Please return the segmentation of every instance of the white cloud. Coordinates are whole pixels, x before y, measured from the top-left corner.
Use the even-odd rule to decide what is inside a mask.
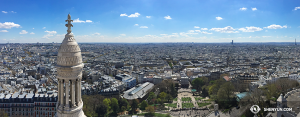
[[[41,28],[44,29],[46,29],[46,27]]]
[[[198,26],[194,26],[194,28],[201,28]]]
[[[86,20],[85,22],[89,23],[93,22],[91,20]]]
[[[295,7],[294,11],[295,10],[296,10],[300,9],[300,7]]]
[[[85,23],[85,21],[81,20],[80,21],[78,17],[77,19],[73,20],[73,23]]]
[[[122,36],[126,36],[126,34],[119,34]]]
[[[33,27],[33,29],[34,29],[34,28]]]
[[[192,30],[187,31],[190,33],[194,33],[196,31]]]
[[[13,13],[17,13],[18,12],[10,11]]]
[[[220,28],[211,28],[210,31],[214,31],[224,33],[237,33],[239,32],[234,30],[236,29],[234,29],[230,26],[226,26],[228,27]]]
[[[172,19],[168,14],[167,16],[163,17],[168,20],[168,19]]]
[[[21,26],[18,24],[16,24],[12,22],[6,22],[4,23],[0,23],[0,28],[3,28],[10,29],[14,27],[18,28]]]
[[[133,25],[136,26],[140,26],[137,24]]]
[[[6,30],[0,30],[0,32],[9,32]]]
[[[137,11],[135,14],[132,14],[127,17],[138,17],[140,15]]]
[[[142,26],[139,28],[149,28],[146,26]]]
[[[7,13],[9,12],[3,11],[1,12],[3,13]]]
[[[159,34],[163,36],[167,36],[169,34]]]
[[[244,11],[248,9],[244,7],[242,8],[241,8],[238,10]]]
[[[127,16],[127,14],[125,12],[124,14],[120,14],[120,16]]]
[[[31,32],[30,34],[36,34],[32,32]]]
[[[201,30],[209,30],[206,28],[201,28]]]
[[[195,30],[195,32],[202,32],[199,30]]]
[[[268,30],[265,30],[265,32],[268,32]]]
[[[45,32],[49,33],[45,35],[41,38],[45,38],[49,39],[49,37],[53,36],[58,32],[54,31],[48,31],[46,30]]]
[[[28,32],[26,30],[22,30],[19,34],[27,34]]]
[[[224,18],[220,17],[216,17],[217,20],[222,20]]]
[[[272,36],[261,36],[264,38],[270,37]]]
[[[100,35],[100,33],[96,33],[98,32],[95,33],[91,35]]]
[[[276,29],[287,28],[287,25],[282,26],[280,25],[273,24],[267,27],[263,27],[265,28],[272,29]]]
[[[151,16],[146,16],[146,18],[151,18]]]
[[[251,26],[249,27],[241,28],[238,30],[245,32],[251,32],[260,31],[264,29],[257,27]]]
[[[211,34],[213,33],[209,33],[205,31],[201,32],[203,34]]]
[[[258,9],[256,8],[252,8],[252,11],[256,11]]]

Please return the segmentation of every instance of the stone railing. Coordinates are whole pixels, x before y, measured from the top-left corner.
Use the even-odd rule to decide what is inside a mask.
[[[300,89],[294,89],[290,91],[285,94],[284,98],[287,98],[291,95],[297,92],[300,92]]]

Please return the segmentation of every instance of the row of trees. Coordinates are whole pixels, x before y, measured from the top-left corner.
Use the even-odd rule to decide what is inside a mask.
[[[205,97],[209,96],[211,100],[212,99],[215,100],[220,106],[222,108],[228,108],[237,104],[236,100],[234,97],[233,93],[235,90],[234,86],[231,82],[227,82],[223,79],[222,78],[208,82],[208,78],[206,77],[201,77],[193,80],[192,83],[193,89],[196,89],[201,96]]]
[[[122,98],[120,98],[117,96],[109,98],[105,98],[104,96],[98,95],[83,95],[82,98],[84,103],[83,110],[87,117],[97,116],[101,117],[108,116],[116,116],[121,112],[128,111],[131,113],[136,113],[136,111],[138,107],[139,101],[137,100],[133,100],[128,102],[126,99]]]

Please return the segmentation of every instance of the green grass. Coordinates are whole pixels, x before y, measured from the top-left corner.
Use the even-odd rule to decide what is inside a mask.
[[[182,108],[193,108],[195,106],[191,103],[182,103]]]
[[[201,107],[206,106],[212,103],[198,103],[198,106]]]
[[[168,114],[155,113],[154,112],[154,117],[166,117],[167,115]],[[140,114],[136,114],[139,116],[146,116],[144,115],[148,113],[142,113]]]
[[[173,108],[177,108],[177,103],[167,103],[169,104],[165,104],[165,106],[168,106]]]
[[[172,99],[175,101],[176,101],[179,99],[177,98]]]
[[[190,97],[184,97],[180,99],[183,101],[192,101]]]
[[[196,101],[201,100],[206,98],[200,97],[194,97]]]

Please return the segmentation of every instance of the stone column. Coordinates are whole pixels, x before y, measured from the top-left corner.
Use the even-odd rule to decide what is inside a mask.
[[[78,77],[77,82],[77,91],[78,89],[77,94],[77,98],[78,102],[77,100],[78,106],[81,102],[81,100],[80,96],[81,98],[81,93],[79,92],[81,92],[80,79]]]
[[[70,108],[69,101],[69,86],[70,88],[69,84],[69,80],[68,79],[65,83],[66,90],[65,91],[66,96],[65,105],[65,109],[69,109]]]
[[[71,93],[72,91],[71,99],[72,107],[75,107],[76,106],[75,101],[75,94],[78,92],[75,92],[75,86],[76,80],[71,80],[71,86],[72,84],[71,88],[72,87]]]
[[[78,88],[79,86],[79,102],[82,103],[81,96],[81,80],[80,77],[78,82],[79,84]]]
[[[60,100],[61,94],[59,92],[58,97],[58,103],[59,107],[61,103],[61,98]],[[58,91],[62,90],[61,89],[60,81],[62,80],[58,79]]]
[[[75,88],[76,86],[75,90],[76,94],[76,103],[78,107],[79,105],[79,96],[80,96],[79,92],[79,88],[77,87],[79,87],[78,83],[79,85],[78,81],[79,83],[78,79],[74,82],[76,82],[75,86],[76,84]]]
[[[64,82],[61,78],[59,82],[60,87],[59,91],[60,95],[59,93],[60,97],[60,107],[62,108],[64,105]]]

